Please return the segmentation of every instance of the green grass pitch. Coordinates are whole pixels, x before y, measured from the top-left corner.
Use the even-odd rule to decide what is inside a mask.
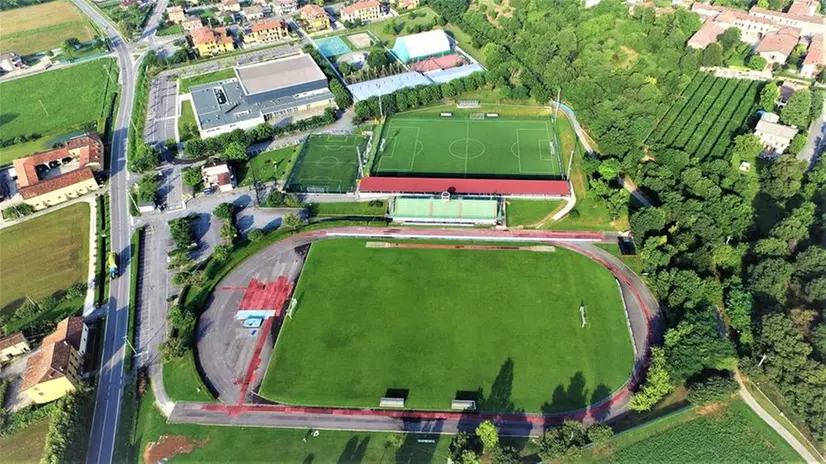
[[[396,116],[390,120],[384,130],[378,158],[374,167],[374,173],[380,175],[425,175],[442,176],[449,174],[461,177],[507,176],[513,177],[550,178],[561,177],[563,170],[558,145],[550,143],[555,139],[552,121],[548,118],[506,118],[470,119],[467,114],[455,114],[449,117],[411,113]]]
[[[359,150],[366,156],[365,146],[367,141],[365,137],[349,135],[313,135],[308,138],[288,179],[287,186],[288,191],[324,193],[340,193],[354,191],[359,172]]]
[[[581,255],[562,249],[552,252],[402,248],[366,248],[366,241],[343,239],[315,243],[311,249],[295,293],[298,303],[293,317],[284,323],[260,391],[261,396],[290,404],[353,407],[376,407],[388,389],[408,390],[407,408],[447,410],[458,391],[482,392],[481,410],[495,411],[556,412],[580,408],[607,397],[627,380],[633,368],[634,356],[618,286],[612,275],[598,264]],[[587,308],[587,326],[582,328],[579,307],[583,301]]]

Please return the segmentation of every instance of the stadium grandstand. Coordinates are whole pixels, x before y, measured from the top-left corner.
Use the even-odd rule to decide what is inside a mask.
[[[446,33],[442,30],[432,30],[430,31],[401,37],[397,38],[392,50],[393,54],[401,61],[405,63],[422,60],[427,58],[445,55],[453,53],[450,40]]]
[[[503,217],[501,203],[498,199],[466,198],[455,198],[446,193],[439,197],[398,197],[391,200],[388,215],[393,222],[402,223],[437,224],[464,225],[468,226],[481,225],[495,225],[501,221]]]
[[[560,180],[489,179],[458,178],[396,177],[371,176],[360,179],[358,190],[360,194],[365,195],[375,194],[380,195],[397,194],[420,195],[430,195],[447,192],[453,195],[483,195],[534,198],[567,198],[570,194],[570,185],[568,181]]]

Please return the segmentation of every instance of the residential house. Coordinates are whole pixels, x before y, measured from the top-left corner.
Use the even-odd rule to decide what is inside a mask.
[[[227,162],[216,162],[214,163],[208,163],[201,168],[203,182],[205,186],[221,192],[227,192],[232,190],[235,186],[235,178]]]
[[[253,5],[242,10],[242,15],[246,21],[253,21],[262,19],[264,16],[264,7],[257,5]]]
[[[234,42],[232,37],[225,28],[217,28],[215,29],[204,27],[193,29],[190,33],[194,48],[197,49],[199,56],[213,56],[219,54],[228,52],[234,50]]]
[[[221,0],[219,7],[219,11],[226,12],[241,12],[241,6],[239,0]]]
[[[768,112],[763,114],[760,120],[756,125],[754,134],[758,136],[764,145],[764,155],[772,156],[782,154],[789,145],[794,137],[797,133],[798,129],[780,124],[778,114]]]
[[[166,12],[169,21],[176,24],[179,24],[186,20],[187,16],[183,7],[179,6],[170,6],[172,7],[167,7]]]
[[[382,4],[375,0],[364,0],[342,8],[341,11],[341,20],[345,22],[359,20],[365,22],[374,21],[380,18]]]
[[[24,202],[30,205],[36,210],[64,202],[98,189],[95,173],[102,171],[103,144],[98,134],[89,133],[68,140],[62,147],[13,160],[13,165],[17,178],[18,193]]]
[[[7,72],[13,71],[19,69],[23,69],[27,66],[23,62],[21,58],[17,53],[11,51],[4,53],[0,54],[0,70]]]
[[[397,8],[401,10],[409,10],[417,8],[420,4],[420,0],[398,0],[397,3]]]
[[[747,12],[732,8],[696,2],[692,6],[692,11],[699,14],[703,20],[711,20],[726,29],[730,27],[737,27],[741,32],[741,40],[748,43],[757,44],[767,35],[790,27],[798,30],[800,37],[809,39],[826,35],[826,19],[821,15],[815,14],[813,4],[810,0],[798,0],[793,3],[788,12],[778,12],[757,7],[753,7]]]
[[[123,9],[127,9],[132,5],[136,5],[140,6],[139,4],[139,0],[121,0],[121,8]]]
[[[766,34],[760,41],[755,49],[755,53],[766,59],[769,64],[777,63],[782,64],[786,62],[789,56],[797,45],[800,38],[800,30],[789,27],[781,29],[777,32]]]
[[[82,360],[85,354],[88,340],[88,329],[81,317],[69,317],[60,322],[53,333],[44,338],[39,352],[34,354],[28,359],[22,387],[22,391],[26,392],[35,403],[41,404],[51,402],[77,389],[81,382]]]
[[[185,20],[181,22],[181,24],[185,31],[190,32],[195,29],[203,27],[203,24],[201,18],[197,16],[188,16]]]
[[[274,14],[285,16],[294,14],[298,9],[298,0],[273,0],[271,4],[272,9]]]
[[[325,30],[330,28],[330,20],[325,10],[317,5],[313,4],[307,4],[299,10],[301,19],[305,28],[312,32],[313,31],[318,31]]]
[[[778,89],[780,93],[778,101],[777,106],[781,108],[784,107],[795,91],[808,88],[808,85],[790,80],[788,80],[779,84]]]
[[[245,34],[244,40],[246,44],[260,44],[276,42],[285,39],[289,37],[289,27],[286,21],[278,19],[271,19],[259,22],[252,25],[249,32]]]
[[[800,70],[801,75],[808,78],[813,78],[825,68],[826,68],[826,50],[824,50],[824,39],[821,35],[813,38],[808,48]]]
[[[691,37],[687,43],[689,47],[697,49],[704,49],[709,45],[717,42],[717,37],[726,30],[725,26],[712,20],[714,19],[708,18],[703,24],[699,30]]]
[[[810,7],[810,3],[804,0],[798,0],[792,4],[788,12],[780,12],[766,9],[755,6],[749,10],[749,15],[757,17],[764,18],[784,27],[792,27],[800,30],[802,36],[809,38],[826,36],[826,19],[821,15],[814,14],[814,9]]]
[[[22,333],[18,332],[0,339],[0,362],[5,362],[10,361],[14,358],[30,351],[30,347]]]

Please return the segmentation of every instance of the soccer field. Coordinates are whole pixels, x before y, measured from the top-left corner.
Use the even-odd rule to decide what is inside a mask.
[[[576,409],[607,397],[627,380],[633,370],[634,356],[618,286],[610,272],[584,256],[559,248],[555,252],[367,247],[365,241],[340,239],[313,244],[295,293],[298,303],[293,318],[285,321],[259,394],[267,398],[292,404],[375,408],[389,390],[407,391],[407,408],[447,410],[458,392],[473,392],[482,410],[497,411],[555,412]],[[582,328],[579,307],[585,303],[588,324]]]
[[[341,193],[354,191],[359,172],[359,153],[365,153],[366,137],[347,135],[312,135],[306,141],[287,182],[287,190],[295,192],[322,193]]]
[[[390,120],[384,129],[374,170],[377,175],[418,175],[470,177],[501,176],[540,178],[559,178],[564,171],[553,123],[550,118],[500,118],[472,119],[466,114],[455,114],[450,117],[430,116],[418,113],[411,113],[396,116]]]

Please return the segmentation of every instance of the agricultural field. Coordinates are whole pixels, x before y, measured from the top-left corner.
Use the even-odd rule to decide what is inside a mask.
[[[450,117],[441,117],[438,111],[417,111],[396,115],[384,125],[379,145],[378,157],[372,167],[375,175],[413,175],[428,176],[451,175],[466,177],[506,176],[532,178],[559,178],[563,176],[563,157],[560,152],[566,153],[565,147],[560,147],[556,130],[551,119],[547,117],[527,118],[513,118],[509,117],[474,119],[467,115],[456,112]]]
[[[704,158],[708,156],[721,157],[729,145],[736,130],[743,125],[756,108],[755,99],[759,89],[759,83],[754,81],[718,78],[702,73],[697,73],[682,94],[671,107],[647,139],[647,145],[658,145],[676,148],[684,151],[693,157]]]
[[[406,408],[446,410],[459,390],[477,397],[480,410],[495,411],[557,412],[580,408],[605,398],[627,380],[633,368],[634,356],[619,291],[612,275],[598,263],[568,250],[542,251],[477,250],[412,248],[408,244],[369,247],[365,241],[344,239],[314,243],[294,294],[298,301],[293,317],[284,323],[259,394],[276,401],[304,405],[375,407],[382,396],[407,395]],[[582,328],[579,307],[585,303],[588,325]],[[348,305],[341,305],[341,295],[347,294]]]
[[[188,94],[190,87],[206,84],[226,79],[230,79],[235,76],[233,68],[229,68],[185,78],[179,79],[179,94]]]
[[[7,140],[23,135],[40,134],[41,138],[27,146],[35,151],[43,148],[43,143],[70,132],[75,132],[87,127],[96,130],[103,127],[103,122],[112,110],[114,97],[118,89],[118,66],[113,58],[105,58],[12,81],[0,83],[0,94],[21,96],[21,98],[6,98],[0,112],[0,139]],[[19,150],[17,144],[0,150],[0,164],[9,164],[12,159],[29,154]]]
[[[286,190],[294,192],[326,192],[341,193],[354,191],[359,174],[359,162],[360,156],[365,156],[367,139],[361,136],[327,135],[313,135],[308,138],[302,147],[295,164],[286,183]]]
[[[0,456],[2,456],[4,462],[13,463],[36,463],[40,461],[43,454],[46,437],[49,429],[50,421],[47,416],[7,436],[0,439]]]
[[[90,209],[87,203],[78,203],[7,228],[0,229],[0,312],[13,312],[27,297],[37,300],[67,288],[73,283],[86,281],[88,274],[90,220]]]
[[[582,457],[587,461],[624,462],[630,463],[649,462],[802,462],[801,457],[767,424],[743,402],[738,399],[729,403],[717,404],[698,409],[689,409],[639,427],[618,435],[603,445],[587,450]]]
[[[13,51],[23,56],[60,47],[66,39],[76,38],[82,42],[95,38],[96,32],[89,20],[69,0],[59,0],[43,4],[33,5],[0,12],[0,22],[3,30],[0,36],[0,49],[4,52]]]

